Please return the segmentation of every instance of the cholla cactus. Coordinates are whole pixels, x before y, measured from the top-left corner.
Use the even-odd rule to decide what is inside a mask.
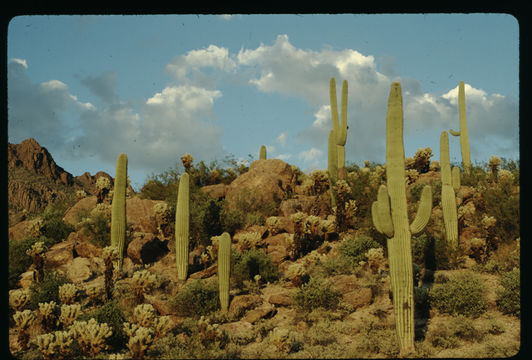
[[[112,211],[111,205],[104,203],[98,203],[91,211],[91,216],[103,215],[105,219],[110,220]]]
[[[32,292],[28,289],[16,289],[14,290],[10,290],[9,293],[9,303],[14,310],[17,311],[22,311],[24,307],[28,302],[30,298]]]
[[[111,190],[111,182],[108,178],[104,176],[100,176],[96,181],[95,185],[97,190],[97,202],[98,204],[103,202],[110,194]]]
[[[99,300],[101,299],[101,295],[103,294],[104,290],[99,284],[89,284],[85,289],[86,294],[90,298],[93,305],[96,305]]]
[[[110,354],[108,358],[108,360],[126,360],[126,358],[124,354],[118,353],[116,354]]]
[[[497,181],[498,179],[498,173],[501,162],[502,163],[501,159],[497,156],[491,156],[489,160],[488,166],[491,172],[494,181]]]
[[[429,166],[429,170],[432,171],[438,171],[440,169],[440,165],[439,161],[435,160],[431,161],[431,162]]]
[[[413,184],[419,177],[419,172],[415,169],[407,169],[405,172],[406,177],[406,181],[407,185]]]
[[[489,216],[485,215],[484,216],[481,221],[483,227],[487,230],[495,225],[497,221],[493,216]]]
[[[92,317],[89,321],[75,321],[70,328],[70,332],[74,338],[76,338],[81,348],[84,353],[93,355],[107,349],[106,339],[112,335],[112,331],[110,327],[107,323],[99,323]]]
[[[329,179],[328,172],[324,170],[314,170],[310,175],[311,185],[312,191],[314,195],[318,195],[323,193],[325,192],[327,188],[329,183]]]
[[[40,303],[38,304],[39,308],[39,312],[41,317],[41,322],[43,326],[43,328],[50,330],[51,330],[54,325],[56,317],[55,313],[54,313],[57,305],[55,301],[51,301],[47,303]]]
[[[320,230],[321,220],[318,216],[311,215],[305,218],[305,233],[309,234],[312,238],[314,238],[318,236]],[[339,180],[339,182],[341,181],[343,180]]]
[[[33,244],[31,248],[26,251],[26,254],[32,257],[34,257],[37,255],[41,255],[44,253],[45,249],[44,242],[40,241],[38,241]]]
[[[133,314],[133,319],[134,323],[140,326],[145,327],[152,327],[153,320],[156,316],[156,312],[154,308],[151,304],[142,304],[135,307]]]
[[[110,300],[112,296],[113,285],[114,281],[113,276],[114,265],[114,261],[118,256],[118,250],[113,246],[108,246],[102,249],[102,256],[104,260],[105,268],[104,276],[105,282],[105,292],[107,300]]]
[[[289,329],[276,327],[278,328],[274,328],[270,336],[270,342],[274,344],[278,349],[283,352],[288,353],[292,351],[292,344],[296,342],[303,342],[303,335],[295,331]]]
[[[188,153],[184,154],[186,155],[181,156],[181,158],[180,158],[182,162],[186,172],[188,173],[193,166],[193,164],[194,158]]]
[[[78,201],[86,197],[87,195],[87,193],[83,190],[77,190],[75,196],[76,196],[76,200],[78,200]]]
[[[166,202],[162,202],[156,204],[153,208],[154,213],[157,225],[157,228],[160,234],[164,236],[171,236],[171,212],[169,207]]]
[[[243,252],[252,248],[256,247],[262,238],[261,234],[258,232],[246,232],[244,233],[240,233],[238,237],[238,243],[237,245],[240,251]]]
[[[64,327],[68,327],[69,326],[78,318],[81,313],[81,305],[79,304],[75,304],[69,305],[63,304],[61,307],[61,311],[60,315],[59,320],[63,325]]]
[[[367,259],[367,263],[372,272],[372,273],[376,274],[384,265],[384,260],[385,260],[382,248],[372,248],[367,251],[365,255]]]
[[[26,254],[32,257],[33,261],[36,271],[36,278],[37,282],[41,282],[44,278],[44,254],[45,250],[44,242],[40,241],[34,243],[31,248],[26,251]]]
[[[56,331],[53,333],[55,338],[54,341],[57,347],[59,355],[64,356],[67,352],[68,354],[69,349],[68,349],[73,340],[71,335],[70,332],[66,331]]]
[[[39,238],[42,234],[42,230],[44,226],[44,219],[40,218],[36,218],[36,219],[31,220],[28,230],[31,236],[35,238]]]
[[[266,219],[266,227],[267,227],[270,234],[270,235],[274,235],[278,233],[280,230],[281,223],[280,222],[279,218],[275,216],[271,216]]]
[[[18,311],[12,316],[15,322],[15,326],[19,329],[18,338],[17,338],[19,345],[24,350],[27,346],[29,338],[28,330],[31,325],[33,325],[37,318],[36,317],[33,311],[29,310],[22,311]]]
[[[351,192],[351,189],[348,184],[345,180],[338,180],[334,186],[335,200],[336,209],[335,213],[337,222],[337,231],[342,232],[347,231],[348,223],[345,212],[345,205],[347,198]]]
[[[60,301],[64,304],[73,304],[76,296],[77,294],[77,289],[75,285],[70,283],[66,283],[66,284],[60,286],[59,289],[59,297]]]
[[[504,184],[504,183],[511,184],[514,182],[514,176],[510,171],[505,169],[501,169],[498,173],[498,179],[499,183]]]
[[[206,250],[209,257],[212,261],[215,261],[217,257],[217,247],[215,251],[215,247],[212,245],[208,245],[207,247],[206,245]]]
[[[56,339],[52,333],[45,334],[39,335],[32,340],[31,342],[35,344],[39,349],[45,360],[51,359],[58,351],[58,347],[54,340]]]
[[[126,344],[131,353],[132,358],[138,360],[143,359],[145,353],[151,346],[153,342],[153,330],[149,328],[133,325],[128,323],[124,323],[124,330],[129,337],[128,343]]]
[[[132,277],[132,289],[138,302],[141,303],[144,299],[144,294],[151,292],[154,288],[158,286],[159,282],[156,274],[154,274],[147,270],[141,270],[135,272]]]
[[[159,316],[161,317],[156,317],[153,319],[153,323],[154,335],[156,338],[161,338],[165,336],[166,334],[172,330],[174,326],[171,320],[170,316]]]
[[[419,173],[425,173],[429,171],[430,165],[430,159],[432,156],[432,150],[429,146],[425,148],[421,148],[417,150],[413,158],[409,157],[405,159],[405,164],[407,169],[415,169]]]

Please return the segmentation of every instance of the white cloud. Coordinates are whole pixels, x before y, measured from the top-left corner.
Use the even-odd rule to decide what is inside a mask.
[[[23,68],[27,69],[28,68],[27,61],[25,59],[13,58],[12,57],[11,62],[13,62],[19,64],[23,66]]]
[[[287,138],[287,132],[282,132],[276,139],[277,142],[283,146],[286,144]]]
[[[292,158],[292,154],[288,154],[289,153],[285,154],[279,154],[274,157],[277,159],[278,159],[282,160],[286,162],[287,161],[291,158]]]
[[[315,148],[311,148],[311,149],[303,151],[298,154],[298,157],[304,161],[306,163],[313,163],[319,161],[320,161],[323,156],[323,151],[319,149]]]
[[[175,75],[178,80],[184,80],[191,71],[198,71],[202,68],[211,68],[228,72],[236,69],[236,64],[229,56],[228,49],[211,44],[207,48],[196,50],[191,50],[185,55],[180,55],[173,59],[166,67],[169,72]]]

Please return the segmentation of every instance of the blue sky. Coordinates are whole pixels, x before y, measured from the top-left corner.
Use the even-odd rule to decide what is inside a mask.
[[[384,162],[386,105],[391,81],[401,81],[404,103],[406,156],[412,156],[419,147],[432,147],[434,159],[439,160],[439,138],[442,130],[458,129],[457,87],[460,80],[465,81],[468,124],[473,161],[487,161],[491,155],[519,159],[519,23],[513,16],[504,14],[351,14],[329,15],[313,14],[287,15],[261,15],[23,16],[12,18],[8,28],[8,141],[15,144],[31,136],[50,151],[57,163],[75,176],[104,170],[113,176],[118,153],[127,152],[129,160],[129,172],[134,188],[139,189],[149,176],[174,166],[187,151],[198,161],[223,160],[227,154],[247,162],[249,153],[257,160],[260,145],[268,146],[268,158],[280,158],[307,171],[326,168],[328,131],[331,127],[329,100],[329,78],[335,76],[339,97],[342,79],[349,83],[347,161],[362,164],[364,160]],[[451,161],[460,162],[459,138],[450,136]]]

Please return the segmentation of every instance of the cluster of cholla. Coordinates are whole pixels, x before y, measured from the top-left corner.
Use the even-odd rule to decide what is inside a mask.
[[[153,207],[154,215],[156,220],[158,232],[164,236],[170,235],[171,226],[170,228],[171,220],[171,212],[169,207],[166,202],[162,202],[157,204]]]
[[[147,270],[141,270],[134,273],[131,279],[131,284],[132,290],[138,303],[142,303],[144,300],[144,295],[151,292],[155,287],[159,286],[160,282],[156,274],[152,273]]]
[[[85,288],[85,292],[91,301],[93,305],[95,305],[100,301],[103,294],[104,290],[102,286],[98,284],[88,284]]]
[[[65,304],[69,305],[74,303],[75,298],[77,294],[77,289],[75,285],[71,283],[67,283],[62,285],[61,285],[58,290],[59,300],[64,304]]]
[[[30,300],[31,292],[29,289],[16,289],[14,290],[10,290],[9,293],[9,303],[12,308],[16,311],[20,311],[24,309],[25,306],[28,302]]]
[[[111,186],[111,182],[110,181],[107,177],[101,176],[97,178],[97,180],[95,185],[97,190],[97,203],[102,203],[106,198],[110,197]]]
[[[407,169],[415,169],[419,173],[427,173],[430,169],[430,159],[432,156],[432,150],[429,146],[425,148],[421,148],[417,150],[413,158],[409,157],[405,158],[405,165]]]
[[[44,360],[55,359],[62,359],[67,358],[68,351],[73,339],[69,331],[54,331],[56,332],[43,334],[39,335],[32,339],[32,343],[36,345],[40,350]]]
[[[55,301],[49,301],[51,302],[40,303],[38,304],[42,327],[46,330],[51,330],[54,326],[56,322],[56,318],[55,311],[57,305]]]
[[[44,219],[39,217],[30,221],[28,228],[29,233],[32,237],[37,238],[41,236],[44,225]]]
[[[98,323],[93,317],[88,321],[75,321],[70,328],[70,333],[77,341],[84,353],[97,354],[108,348],[105,340],[112,335],[112,331],[110,327],[107,323]]]
[[[76,200],[78,200],[78,201],[86,197],[87,197],[87,193],[83,190],[77,190],[75,194]]]
[[[44,242],[38,241],[33,244],[31,248],[26,251],[26,254],[31,257],[32,257],[36,272],[36,279],[38,283],[44,279],[44,255],[45,249]]]
[[[374,171],[369,174],[369,182],[372,187],[377,188],[386,181],[386,170],[385,166],[377,165],[374,170]]]
[[[243,252],[258,246],[258,245],[262,239],[262,234],[258,232],[242,232],[244,233],[239,233],[237,239],[237,246],[240,251]]]
[[[15,326],[18,330],[18,335],[17,340],[19,345],[21,349],[26,349],[29,340],[29,336],[28,329],[34,324],[37,319],[37,317],[33,311],[29,310],[24,310],[22,311],[16,311],[13,317],[14,323],[15,321]]]
[[[103,203],[99,203],[90,211],[91,216],[104,215],[105,219],[110,220],[111,218],[111,214],[112,210],[110,204]]]
[[[60,311],[59,322],[63,324],[64,327],[67,327],[74,323],[76,320],[81,314],[81,305],[79,304],[62,304],[61,307]]]
[[[123,327],[124,331],[129,338],[127,346],[131,353],[133,359],[142,359],[145,353],[151,346],[155,338],[159,338],[163,337],[172,330],[173,326],[169,316],[162,316],[158,317],[155,310],[151,304],[141,304],[136,307],[133,314],[132,323],[128,322],[124,322]]]
[[[276,346],[278,350],[283,352],[288,353],[292,352],[294,344],[302,343],[304,339],[302,334],[294,330],[289,329],[285,328],[281,328],[277,327],[272,330],[269,336],[269,342]]]
[[[363,268],[367,266],[374,275],[384,268],[385,264],[385,259],[382,248],[370,248],[365,254],[367,261],[362,261],[360,264]]]
[[[200,334],[200,338],[204,346],[208,346],[209,344],[213,344],[218,347],[223,347],[223,343],[227,340],[227,336],[225,332],[221,331],[218,327],[218,324],[211,324],[209,319],[201,316],[197,323]]]
[[[273,216],[266,218],[265,224],[267,228],[270,235],[274,235],[278,234],[281,229],[281,223],[278,217],[274,216]]]

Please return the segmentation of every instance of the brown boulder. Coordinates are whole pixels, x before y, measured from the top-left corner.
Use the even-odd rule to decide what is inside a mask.
[[[87,258],[81,257],[76,257],[70,262],[66,271],[66,275],[73,283],[77,283],[82,282],[89,279],[93,274],[93,270],[91,265],[91,261]]]
[[[166,242],[160,241],[158,237],[150,233],[147,233],[142,236],[136,238],[130,242],[127,248],[127,255],[134,263],[139,264],[146,264],[154,262],[163,257],[169,251]]]
[[[357,289],[357,279],[356,275],[337,275],[331,278],[331,282],[338,291],[343,295],[344,295],[353,291]]]
[[[316,196],[304,195],[296,195],[295,197],[288,199],[282,201],[280,205],[280,209],[283,216],[288,217],[293,214],[297,213],[298,211],[302,212],[309,213],[315,201]]]
[[[283,293],[279,293],[281,294],[274,294],[269,297],[268,300],[269,303],[274,305],[283,306],[288,306],[292,305],[294,301],[290,295]]]
[[[372,304],[373,294],[371,288],[366,287],[362,287],[352,291],[351,291],[343,295],[343,300],[352,305],[356,309]]]
[[[75,255],[88,258],[100,257],[102,253],[102,249],[94,244],[90,243],[89,239],[83,234],[83,230],[78,231],[70,233],[66,241],[71,241],[74,243],[74,247]]]
[[[64,266],[71,262],[74,258],[75,253],[74,248],[75,244],[73,240],[69,240],[54,245],[46,252],[45,257],[45,262],[49,265],[53,267],[59,267]]]
[[[273,305],[268,303],[264,303],[264,304],[258,307],[247,312],[243,319],[242,320],[253,324],[254,323],[261,319],[265,318],[269,318],[275,315],[276,313],[276,309]]]
[[[228,308],[229,313],[238,316],[242,314],[247,310],[252,308],[261,302],[261,299],[259,295],[251,295],[238,295],[233,297],[230,303],[229,310]]]
[[[12,239],[17,241],[20,240],[24,239],[24,237],[28,236],[30,233],[31,220],[25,220],[21,222],[20,222],[15,225],[10,227],[8,231],[8,235],[10,240]]]
[[[279,159],[268,159],[266,160],[258,160],[251,163],[249,171],[239,176],[227,187],[226,198],[229,206],[233,207],[237,207],[240,202],[252,203],[275,203],[284,199],[293,192],[296,182],[296,176],[289,164]]]
[[[132,230],[145,233],[158,233],[156,220],[155,219],[155,213],[153,209],[157,203],[162,203],[163,201],[156,200],[142,199],[136,196],[126,200],[126,215],[127,223],[132,225]]]
[[[212,197],[216,199],[224,198],[226,195],[227,189],[227,185],[222,183],[219,184],[203,186],[200,190],[206,193]]]
[[[97,203],[97,199],[96,196],[89,196],[79,200],[76,204],[66,211],[63,220],[66,223],[72,225],[76,225],[78,221],[79,216],[83,213],[90,210],[94,209]]]

